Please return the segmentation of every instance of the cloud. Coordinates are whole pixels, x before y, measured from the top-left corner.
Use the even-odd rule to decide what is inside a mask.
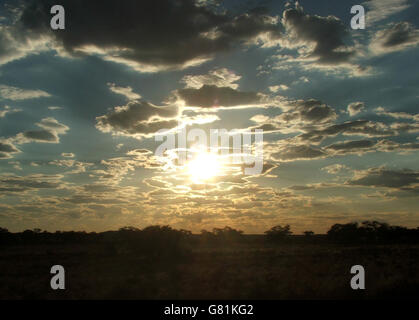
[[[73,153],[62,153],[61,156],[67,158],[74,158],[75,156],[75,154]]]
[[[16,135],[13,139],[17,144],[23,144],[32,142],[45,143],[59,143],[59,135],[64,134],[69,130],[69,127],[59,122],[55,119],[51,117],[42,119],[39,123],[35,124],[43,130],[32,130],[23,132]]]
[[[270,86],[269,89],[271,92],[275,93],[279,91],[285,91],[289,89],[290,88],[286,85],[282,85],[284,84],[280,85]]]
[[[335,136],[339,134],[348,135],[356,135],[370,137],[378,137],[393,136],[398,134],[397,130],[390,128],[384,124],[379,122],[374,122],[366,120],[357,120],[329,126],[323,129],[317,130],[313,130],[298,136],[298,139],[304,141],[309,141],[318,143],[329,137]]]
[[[288,161],[305,160],[309,160],[322,158],[327,157],[327,153],[320,149],[312,146],[304,145],[286,145],[281,147],[275,152],[269,155],[271,159],[277,161],[282,161],[286,162]]]
[[[69,127],[63,124],[59,123],[57,119],[50,117],[48,117],[43,119],[38,123],[36,123],[36,125],[44,129],[48,130],[52,130],[60,134],[64,134],[65,132],[69,130]]]
[[[399,13],[409,8],[408,0],[370,0],[363,3],[365,5],[369,8],[366,11],[366,20],[367,24],[371,26],[377,22],[385,19],[391,16]]]
[[[355,177],[351,180],[347,183],[351,185],[370,186],[379,187],[398,188],[410,186],[413,184],[419,183],[419,172],[405,169],[406,170],[395,170],[387,169],[382,167],[380,168],[371,168],[367,170],[361,171],[357,171]]]
[[[327,105],[316,99],[310,99],[306,100],[295,100],[281,101],[278,106],[286,112],[272,118],[262,115],[255,115],[250,120],[259,124],[251,129],[262,129],[265,131],[287,133],[299,132],[304,131],[307,126],[311,127],[314,125],[323,125],[329,123],[331,123],[337,119],[337,115],[335,111],[331,106]]]
[[[49,106],[48,109],[51,110],[59,110],[64,109],[62,107],[58,106]]]
[[[342,155],[352,153],[357,153],[362,154],[369,151],[371,152],[376,151],[372,148],[376,145],[376,141],[366,140],[357,140],[355,141],[346,141],[329,145],[329,146],[325,147],[326,150],[333,153],[333,154],[337,154]]]
[[[156,3],[125,1],[117,3],[111,0],[100,1],[100,12],[96,2],[87,3],[82,0],[64,0],[60,2],[71,15],[71,27],[62,32],[53,32],[49,26],[51,6],[55,4],[53,0],[41,1],[28,0],[19,23],[29,31],[48,36],[54,37],[67,53],[74,55],[78,53],[99,55],[108,60],[125,64],[139,71],[149,72],[163,70],[179,69],[198,64],[212,58],[216,53],[228,51],[240,44],[253,44],[259,41],[264,45],[271,45],[280,35],[280,26],[276,18],[256,10],[237,16],[225,13],[218,13],[205,6],[198,6],[194,0],[176,1],[163,0]],[[118,18],[114,19],[116,11]]]
[[[117,86],[113,83],[108,83],[108,86],[111,91],[117,94],[123,95],[124,96],[129,100],[137,100],[141,98],[141,95],[138,94],[132,91],[132,88],[128,86],[129,87],[123,87]]]
[[[392,112],[386,111],[384,108],[380,107],[379,107],[375,109],[375,110],[378,115],[391,117],[397,119],[404,119],[413,120],[419,122],[419,114],[416,114],[414,115],[403,112]]]
[[[15,24],[9,25],[2,24],[0,27],[0,66],[25,57],[30,54],[36,54],[46,50],[50,50],[52,45],[51,40],[48,36],[36,34],[27,30]],[[8,20],[16,20],[16,18],[11,18]],[[16,12],[20,12],[20,8],[16,10]]]
[[[286,110],[291,112],[278,116],[284,120],[294,120],[296,116],[296,118],[300,121],[308,123],[316,122],[317,123],[324,123],[334,121],[337,117],[335,110],[331,107],[325,104],[318,100],[314,99],[310,99],[306,100],[298,100],[288,101],[284,103],[281,107]]]
[[[3,106],[1,110],[0,108],[0,118],[4,118],[7,114],[19,112],[21,111],[21,109],[17,109],[11,108],[8,106],[4,106],[4,108]]]
[[[365,110],[365,104],[362,102],[352,102],[354,103],[350,103],[347,108],[348,111],[350,116],[354,116],[361,112]]]
[[[407,22],[401,22],[390,24],[386,29],[380,30],[375,34],[371,41],[370,48],[373,53],[378,54],[384,54],[393,52],[400,51],[419,45],[419,30],[417,29],[411,24]]]
[[[22,133],[21,136],[24,139],[20,140],[20,143],[37,142],[57,143],[59,142],[59,138],[57,134],[55,132],[47,130],[38,130],[36,131],[27,131]]]
[[[155,133],[161,129],[171,129],[177,126],[178,122],[177,118],[179,114],[179,109],[175,106],[171,106],[159,107],[144,101],[130,101],[127,105],[115,107],[112,111],[105,115],[96,117],[96,128],[103,132],[111,132],[114,134],[128,135],[138,137],[147,136]]]
[[[334,164],[322,168],[322,170],[323,170],[330,174],[337,174],[343,172],[341,171],[346,171],[350,169],[349,167],[343,164]]]
[[[230,87],[218,87],[214,85],[203,85],[200,89],[189,88],[177,90],[176,94],[180,99],[184,101],[186,106],[199,107],[203,108],[224,107],[245,106],[258,104],[262,104],[262,96],[256,92],[244,92],[233,89]]]
[[[233,89],[238,89],[238,84],[234,83],[241,79],[241,76],[235,74],[233,71],[226,68],[220,68],[212,70],[207,74],[201,75],[187,75],[182,78],[181,82],[185,83],[186,88],[200,89],[202,86],[207,85],[221,87],[229,87]]]
[[[49,164],[65,168],[73,168],[73,170],[62,173],[65,174],[75,174],[82,173],[86,172],[86,168],[87,168],[93,165],[93,163],[84,162],[80,162],[72,159],[67,159],[65,160],[58,160],[50,161]]]
[[[44,97],[49,97],[52,96],[48,93],[44,91],[40,90],[33,90],[23,89],[11,86],[5,85],[0,85],[0,96],[1,98],[15,101],[22,100],[32,99]]]
[[[340,19],[334,16],[320,17],[322,16],[305,14],[302,7],[297,4],[295,8],[290,8],[284,11],[282,21],[290,37],[290,41],[281,43],[291,48],[303,45],[306,49],[303,58],[314,58],[318,64],[334,65],[348,62],[355,53],[353,49],[346,46],[344,40],[348,33],[345,26]]]
[[[38,174],[23,176],[19,176],[7,174],[2,174],[4,175],[0,175],[0,192],[9,192],[13,193],[18,192],[24,192],[29,190],[46,189],[55,189],[60,187],[62,183],[61,181],[62,175],[50,175]]]
[[[5,141],[0,141],[0,159],[5,159],[12,158],[13,154],[18,153],[21,151],[15,147],[12,143]]]

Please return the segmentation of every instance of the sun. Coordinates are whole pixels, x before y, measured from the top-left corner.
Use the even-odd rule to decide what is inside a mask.
[[[221,165],[219,160],[215,154],[208,153],[206,152],[202,152],[188,162],[186,168],[191,180],[196,183],[202,183],[212,179],[220,173]]]

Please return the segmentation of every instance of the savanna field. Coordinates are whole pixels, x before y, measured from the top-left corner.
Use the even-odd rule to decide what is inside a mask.
[[[170,235],[160,229],[151,232],[128,230],[91,236],[84,234],[89,240],[77,238],[77,233],[72,234],[72,239],[64,238],[65,233],[49,239],[42,233],[34,236],[43,238],[30,244],[3,244],[0,253],[0,299],[378,299],[414,299],[419,297],[419,274],[417,266],[419,259],[419,245],[410,243],[390,244],[368,244],[330,243],[325,236],[288,236],[276,242],[269,241],[264,235],[241,235],[237,238],[216,236],[212,233],[197,235],[182,233],[185,237],[177,237],[177,231]],[[57,264],[65,266],[66,289],[53,291],[50,286],[50,267]],[[350,286],[351,275],[350,267],[359,264],[365,268],[365,290],[352,290]]]

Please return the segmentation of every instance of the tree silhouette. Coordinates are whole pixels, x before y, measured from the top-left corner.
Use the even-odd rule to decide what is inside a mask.
[[[314,232],[310,230],[308,231],[304,231],[304,235],[307,237],[310,237],[314,235]]]
[[[289,237],[292,233],[290,230],[290,225],[288,224],[284,226],[278,225],[277,225],[271,228],[270,230],[266,231],[265,232],[266,235],[268,240],[271,241],[279,241],[284,240]]]

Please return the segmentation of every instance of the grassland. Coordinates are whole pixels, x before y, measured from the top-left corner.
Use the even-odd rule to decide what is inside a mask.
[[[212,243],[193,241],[187,245],[187,249],[176,255],[151,254],[125,246],[106,243],[5,245],[0,248],[0,299],[365,299],[388,298],[394,299],[419,298],[419,245],[339,245],[309,242],[275,244],[267,243],[260,238],[249,238],[239,243],[230,242]],[[364,265],[366,272],[366,290],[351,290],[350,285],[350,267],[356,264]],[[50,287],[50,267],[57,264],[63,265],[66,272],[66,289],[53,291]]]

